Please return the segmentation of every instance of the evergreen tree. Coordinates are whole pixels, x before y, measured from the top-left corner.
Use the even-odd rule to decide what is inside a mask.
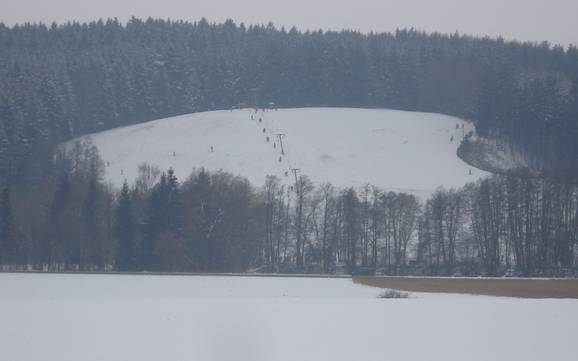
[[[118,204],[116,210],[114,231],[116,236],[118,239],[118,246],[116,262],[116,266],[119,270],[124,271],[132,270],[136,266],[135,262],[137,257],[137,249],[135,244],[132,214],[132,203],[128,183],[124,181],[119,197]]]
[[[55,264],[64,260],[63,249],[61,245],[66,243],[65,235],[68,235],[65,217],[65,212],[70,199],[71,189],[70,179],[68,173],[64,173],[61,178],[54,192],[50,206],[46,227],[47,232],[41,247],[41,254],[40,258],[42,263],[51,267]]]
[[[182,239],[182,201],[180,195],[178,181],[174,174],[174,170],[170,169],[167,173],[162,174],[159,182],[153,190],[149,200],[147,215],[147,229],[143,246],[143,262],[146,269],[154,269],[167,263],[165,258],[180,254],[174,248],[182,248],[181,237]]]
[[[88,185],[85,198],[82,204],[82,209],[83,235],[80,237],[82,244],[79,245],[78,260],[78,264],[82,267],[86,265],[98,265],[102,266],[104,254],[100,248],[99,242],[104,236],[100,234],[102,229],[100,225],[102,216],[100,213],[100,199],[99,185],[95,179],[90,179]]]
[[[155,247],[157,240],[164,229],[166,224],[166,201],[167,177],[165,172],[161,176],[159,181],[152,191],[148,201],[146,216],[146,230],[143,240],[141,254],[142,254],[141,265],[142,269],[147,270],[152,270],[155,266],[157,262],[155,252]]]
[[[17,255],[17,250],[15,246],[13,237],[11,237],[12,217],[10,190],[7,186],[2,191],[0,198],[0,263],[5,262],[14,262]]]

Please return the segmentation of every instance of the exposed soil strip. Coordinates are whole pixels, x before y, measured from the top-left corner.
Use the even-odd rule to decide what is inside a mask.
[[[578,279],[540,279],[486,278],[471,278],[399,277],[355,277],[354,282],[370,286],[400,290],[408,292],[419,292],[450,293],[529,298],[578,298]]]

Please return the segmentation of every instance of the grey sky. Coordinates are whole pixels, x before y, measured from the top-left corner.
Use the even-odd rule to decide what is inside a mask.
[[[9,25],[26,22],[64,22],[68,20],[91,20],[102,18],[116,17],[124,21],[132,15],[139,17],[154,17],[189,20],[193,21],[205,17],[210,21],[221,21],[228,18],[249,24],[273,22],[278,26],[296,26],[301,29],[352,29],[367,32],[372,30],[378,32],[413,27],[421,30],[447,32],[458,31],[462,33],[477,35],[503,36],[507,39],[538,41],[546,40],[564,45],[578,44],[578,0],[382,0],[289,0],[285,1],[267,0],[165,0],[161,1],[137,0],[0,0],[0,21]]]

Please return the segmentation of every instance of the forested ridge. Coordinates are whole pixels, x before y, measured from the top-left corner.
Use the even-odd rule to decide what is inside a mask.
[[[347,31],[337,32],[284,30],[272,26],[247,26],[229,21],[222,24],[211,24],[204,20],[194,23],[132,19],[124,25],[115,20],[47,26],[40,24],[9,26],[0,25],[0,172],[3,184],[9,180],[32,181],[42,177],[47,156],[57,143],[79,135],[143,121],[192,112],[229,108],[238,104],[259,105],[274,102],[280,107],[324,106],[371,107],[438,112],[474,120],[481,135],[498,138],[527,157],[530,164],[540,171],[563,172],[577,169],[578,145],[578,50],[574,45],[566,49],[545,44],[507,42],[501,39],[477,38],[458,35],[427,34],[411,30],[400,30],[394,33],[368,34]]]
[[[383,267],[391,274],[502,274],[509,268],[523,275],[562,275],[575,265],[578,222],[576,178],[578,151],[578,49],[457,35],[427,34],[411,30],[380,34],[288,30],[267,26],[244,26],[228,21],[222,24],[194,23],[131,19],[125,26],[114,19],[87,24],[0,26],[0,263],[7,267],[52,270],[81,270],[241,271],[264,264],[272,271],[331,272],[342,262],[351,270],[358,266]],[[533,169],[549,176],[545,178],[527,177],[520,173],[493,177],[457,190],[439,190],[423,205],[412,195],[382,191],[377,184],[358,189],[336,189],[329,184],[313,185],[304,174],[290,188],[272,177],[258,190],[245,179],[221,172],[195,171],[188,180],[177,180],[172,172],[142,165],[137,181],[118,192],[102,184],[102,162],[95,147],[80,142],[69,149],[56,148],[59,143],[79,135],[172,115],[239,106],[263,106],[271,101],[280,107],[327,106],[372,107],[439,112],[473,120],[480,135],[495,139],[524,156]]]

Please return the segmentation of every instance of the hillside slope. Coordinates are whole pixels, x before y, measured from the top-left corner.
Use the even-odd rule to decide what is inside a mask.
[[[254,185],[263,185],[266,175],[275,175],[290,182],[294,180],[291,168],[299,168],[299,173],[308,175],[317,184],[328,181],[338,187],[359,186],[369,183],[388,190],[409,192],[421,196],[429,196],[438,186],[459,187],[488,173],[465,164],[456,154],[462,135],[474,129],[472,124],[457,118],[438,114],[384,110],[340,108],[303,108],[257,111],[250,109],[197,113],[153,121],[90,135],[106,164],[105,178],[118,187],[125,179],[131,182],[136,178],[138,165],[145,162],[159,166],[163,170],[173,167],[178,178],[184,180],[194,168],[204,167],[211,170],[223,170],[247,177]],[[283,155],[277,135],[283,133]]]

